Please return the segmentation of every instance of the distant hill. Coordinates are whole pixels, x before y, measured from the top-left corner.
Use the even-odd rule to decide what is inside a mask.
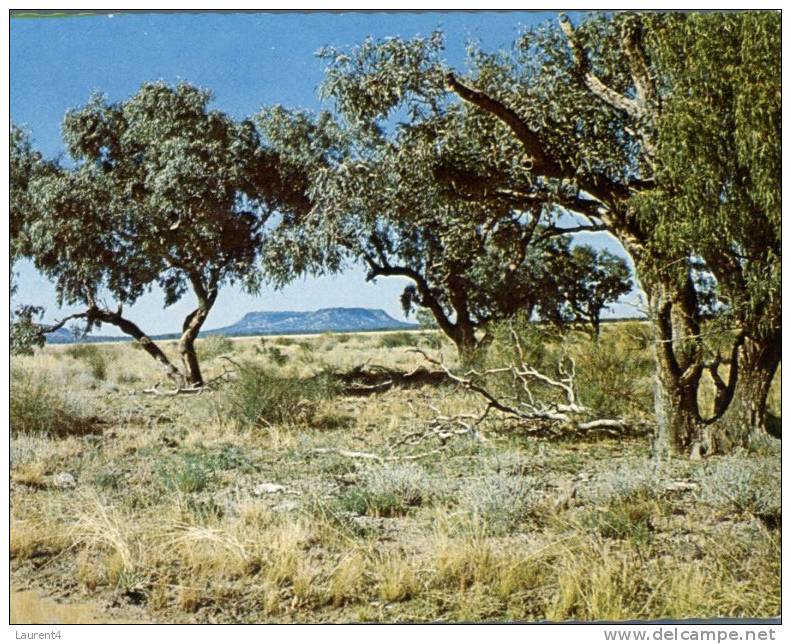
[[[234,324],[221,328],[203,331],[201,337],[214,335],[245,336],[339,332],[402,330],[417,329],[418,325],[398,321],[380,309],[352,308],[326,308],[315,311],[300,312],[294,311],[263,311],[247,313],[243,318]],[[60,329],[55,332],[47,335],[47,341],[56,344],[79,342],[106,342],[131,340],[128,336],[89,336],[85,338],[76,338],[68,329]],[[179,338],[178,334],[162,334],[151,337],[156,340]]]
[[[238,322],[232,325],[206,332],[207,335],[220,334],[231,336],[238,335],[256,335],[302,333],[372,331],[383,330],[416,329],[418,325],[399,321],[391,317],[384,311],[380,309],[352,308],[326,308],[315,311],[304,312],[288,311],[265,311],[248,313]]]

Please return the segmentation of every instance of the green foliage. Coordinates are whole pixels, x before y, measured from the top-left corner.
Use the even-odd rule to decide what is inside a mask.
[[[43,347],[45,343],[45,336],[41,333],[41,329],[34,319],[39,317],[44,312],[42,307],[23,305],[12,311],[10,323],[9,350],[12,355],[33,355],[35,349]]]
[[[263,243],[265,224],[278,198],[277,181],[272,179],[277,160],[261,152],[258,133],[250,121],[239,122],[210,107],[211,93],[184,83],[172,87],[163,82],[145,83],[133,97],[114,104],[95,94],[85,106],[67,112],[61,129],[70,160],[43,164],[20,134],[11,142],[14,161],[13,235],[16,252],[31,259],[38,270],[55,284],[59,303],[86,305],[88,329],[107,321],[129,333],[129,326],[119,322],[120,315],[98,309],[94,304],[98,292],[105,292],[122,304],[132,304],[155,285],[164,292],[164,305],[173,305],[190,289],[198,302],[198,313],[190,316],[184,333],[196,335],[223,284],[240,283],[247,290],[254,293],[262,282],[258,262]],[[193,366],[188,378],[199,380]]]
[[[210,335],[197,345],[197,350],[198,356],[201,361],[209,361],[222,355],[232,354],[235,350],[235,346],[233,340],[223,335]]]
[[[409,346],[413,346],[417,343],[418,337],[408,332],[389,332],[384,334],[380,337],[378,345],[383,348],[393,348]]]
[[[692,13],[672,20],[652,34],[652,48],[658,76],[670,80],[657,130],[656,174],[659,188],[637,199],[644,216],[658,217],[657,236],[663,245],[685,251],[692,248],[705,262],[733,314],[758,334],[779,324],[780,308],[781,153],[780,52],[781,20],[778,12]]]
[[[145,84],[135,96],[115,105],[96,95],[84,107],[68,112],[63,123],[64,140],[75,167],[61,167],[47,176],[34,179],[29,187],[34,206],[26,215],[25,228],[30,236],[30,255],[39,270],[55,281],[61,299],[71,303],[84,300],[87,290],[108,289],[121,302],[132,303],[154,283],[164,289],[166,305],[174,303],[191,286],[208,293],[223,282],[242,279],[252,288],[257,277],[251,270],[261,244],[261,229],[266,215],[239,208],[239,202],[258,197],[248,183],[255,168],[258,140],[251,123],[237,123],[221,113],[207,109],[211,94],[186,84],[171,87],[163,83]]]
[[[559,282],[566,265],[574,265],[569,243],[559,226],[563,201],[553,194],[543,207],[540,199],[529,195],[535,190],[517,144],[496,122],[463,105],[451,104],[445,92],[444,65],[439,60],[442,37],[436,33],[428,38],[369,40],[347,52],[329,48],[322,53],[328,64],[323,92],[334,100],[338,111],[338,124],[321,115],[308,127],[305,114],[266,111],[258,117],[262,131],[275,130],[275,135],[265,137],[265,147],[302,168],[310,184],[312,216],[299,227],[283,230],[282,247],[291,249],[331,242],[321,253],[365,263],[369,280],[396,275],[412,281],[400,298],[406,314],[418,309],[431,312],[436,324],[465,352],[473,348],[475,330],[524,309],[559,322],[577,309],[565,305],[563,297],[577,297],[582,289],[564,288]],[[585,303],[576,308],[595,309],[595,315],[625,287],[601,284],[608,275],[589,280]],[[396,128],[388,127],[387,117],[395,110],[404,110],[409,118]],[[308,141],[279,134],[288,118],[296,132],[306,131]],[[616,263],[603,256],[596,268],[604,274]],[[328,149],[319,160],[314,146],[322,136]],[[278,249],[275,262],[288,261]]]
[[[781,513],[781,497],[780,472],[776,458],[756,459],[748,459],[738,456],[716,458],[708,464],[698,477],[701,500],[724,513],[750,513],[779,526]]]
[[[105,380],[107,376],[107,363],[106,358],[103,352],[98,346],[91,344],[76,344],[68,347],[63,353],[77,360],[84,362],[89,368],[92,376],[98,380]]]
[[[301,425],[310,424],[316,416],[321,402],[331,399],[337,393],[337,385],[330,374],[320,374],[311,378],[303,379],[281,375],[271,370],[252,363],[244,363],[238,374],[238,378],[226,386],[216,403],[216,410],[220,420],[230,420],[243,429],[258,428],[266,428],[276,425]]]
[[[9,411],[11,435],[24,434],[43,435],[53,437],[59,437],[74,433],[78,434],[90,429],[90,419],[86,418],[76,406],[59,394],[54,383],[30,369],[12,366],[11,375],[10,407]]]
[[[598,338],[600,326],[601,314],[608,304],[614,302],[621,296],[630,292],[632,285],[630,270],[625,260],[605,250],[598,251],[587,244],[573,247],[567,261],[560,265],[560,275],[558,280],[563,294],[564,308],[568,310],[567,315],[569,319],[590,323],[594,337]]]
[[[426,472],[421,466],[410,463],[404,464],[388,465],[366,471],[363,475],[360,484],[341,496],[340,503],[343,508],[356,514],[366,514],[374,516],[387,517],[403,515],[412,507],[420,506],[436,494],[431,481]]]

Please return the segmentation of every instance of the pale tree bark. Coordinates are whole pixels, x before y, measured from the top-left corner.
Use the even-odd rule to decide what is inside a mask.
[[[204,323],[215,303],[218,291],[215,283],[208,288],[203,285],[199,275],[194,274],[189,277],[198,300],[198,307],[189,314],[184,321],[178,347],[187,383],[191,387],[197,388],[203,386],[204,382],[195,346],[195,342]]]

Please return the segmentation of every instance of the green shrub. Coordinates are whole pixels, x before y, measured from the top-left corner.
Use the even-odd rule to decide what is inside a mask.
[[[236,348],[234,342],[228,337],[221,335],[212,335],[204,339],[198,343],[196,348],[199,361],[209,361],[221,355],[232,354]]]
[[[781,492],[779,458],[750,458],[738,455],[712,459],[698,477],[701,501],[723,513],[750,513],[767,521],[778,524],[781,514]]]
[[[77,344],[68,347],[65,352],[67,355],[88,365],[92,375],[96,380],[105,380],[107,375],[106,359],[100,348],[95,345],[89,344]]]
[[[11,373],[10,412],[10,429],[12,434],[29,434],[53,436],[62,436],[72,433],[82,433],[90,428],[91,420],[83,415],[77,407],[59,394],[56,385],[44,377],[31,370],[13,367]]]
[[[412,507],[420,506],[433,496],[434,492],[431,481],[425,470],[417,464],[407,463],[384,466],[366,471],[361,478],[361,483],[343,495],[340,500],[342,508],[355,514],[388,517],[403,515]]]
[[[619,329],[614,329],[612,334],[603,334],[597,343],[581,342],[571,349],[570,353],[576,361],[576,382],[579,401],[596,415],[603,417],[650,416],[653,410],[652,376],[655,368],[653,358],[650,351],[637,349],[618,333]]]
[[[286,364],[289,360],[289,356],[283,353],[281,349],[275,346],[269,346],[265,348],[265,352],[268,359],[273,363],[278,366],[282,366]]]
[[[310,423],[317,414],[320,403],[333,397],[339,391],[335,380],[330,374],[324,373],[305,379],[281,375],[260,365],[245,362],[240,369],[237,379],[227,385],[215,404],[220,418],[229,419],[242,428],[267,427],[277,424],[294,425],[305,425]]]
[[[186,454],[175,460],[164,464],[159,467],[158,472],[160,479],[168,489],[175,490],[185,493],[191,493],[200,492],[206,489],[215,475],[213,464],[209,459],[204,458],[200,455]]]
[[[484,361],[485,367],[492,368],[524,364],[551,378],[561,377],[558,365],[562,362],[567,373],[573,366],[575,391],[579,403],[590,410],[592,416],[610,418],[650,416],[653,412],[652,380],[654,364],[651,352],[639,348],[625,336],[622,329],[616,328],[603,333],[598,343],[591,342],[587,335],[572,331],[564,331],[552,326],[530,322],[522,316],[509,322],[493,325],[489,330],[491,342]],[[514,380],[509,372],[488,376],[487,386],[500,395],[524,399],[526,395],[519,382]],[[565,402],[561,391],[534,380],[531,384],[531,395],[547,404]]]
[[[486,531],[492,534],[504,534],[512,531],[529,519],[536,519],[540,517],[544,502],[544,496],[537,490],[538,480],[528,476],[511,476],[496,474],[469,481],[459,492],[459,510],[482,523]]]
[[[405,332],[395,332],[383,334],[379,341],[379,348],[394,348],[408,346],[414,346],[418,340],[413,334],[403,331]]]
[[[428,331],[421,333],[418,337],[420,342],[429,349],[436,351],[442,347],[442,336],[440,332],[434,332]]]
[[[645,545],[650,541],[652,534],[655,529],[653,519],[658,507],[654,502],[633,500],[614,503],[604,509],[593,509],[585,516],[585,524],[606,538],[630,541],[637,546]]]

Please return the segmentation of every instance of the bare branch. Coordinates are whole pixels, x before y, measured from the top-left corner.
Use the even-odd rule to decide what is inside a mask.
[[[591,93],[615,109],[619,110],[636,119],[642,118],[642,108],[637,102],[622,95],[604,84],[593,72],[587,54],[578,39],[572,24],[565,14],[560,14],[559,19],[560,26],[569,43],[577,70]]]
[[[637,419],[627,420],[619,419],[591,418],[591,411],[577,401],[575,385],[576,367],[572,358],[561,359],[557,366],[558,377],[551,377],[525,364],[525,353],[513,328],[511,331],[521,364],[489,369],[482,372],[471,370],[463,375],[454,374],[445,364],[441,357],[437,359],[430,356],[420,349],[413,349],[429,362],[439,366],[448,374],[449,378],[464,388],[483,397],[486,402],[486,407],[480,416],[468,414],[449,417],[434,409],[436,415],[433,426],[434,434],[416,432],[406,437],[405,442],[421,440],[431,435],[445,440],[453,435],[473,432],[493,409],[536,433],[547,433],[555,435],[604,431],[615,434],[622,434],[630,428],[636,427],[645,428],[647,423]],[[525,394],[525,399],[506,404],[504,396],[494,394],[481,382],[485,376],[509,373]],[[562,393],[566,403],[542,401],[530,389],[530,382],[536,382]],[[457,424],[460,428],[449,428],[450,424]]]

